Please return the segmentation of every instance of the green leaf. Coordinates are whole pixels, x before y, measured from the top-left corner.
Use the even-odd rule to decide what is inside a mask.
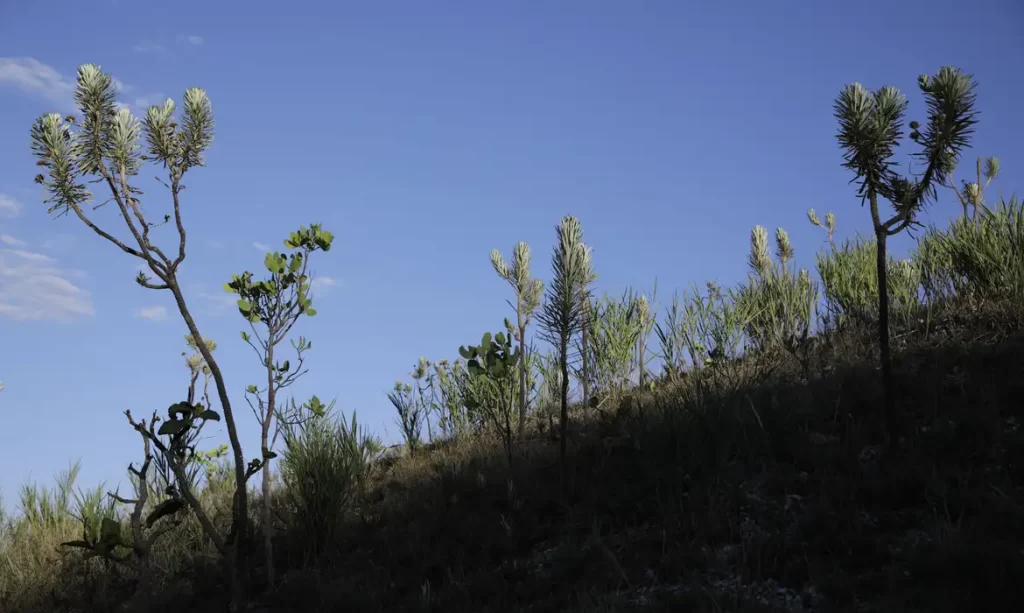
[[[316,315],[317,313],[316,309],[310,308],[306,308],[304,312],[308,316],[312,317]]]
[[[251,304],[246,299],[240,299],[237,303],[238,308],[244,314],[248,315],[252,308]]]
[[[162,424],[158,430],[158,434],[163,435],[176,435],[186,429],[189,425],[188,421],[177,419],[170,419]]]
[[[274,452],[270,450],[264,450],[263,452],[263,456],[265,460],[269,460],[277,458],[277,454]]]
[[[248,342],[251,338],[249,334],[244,331],[241,331],[241,336],[243,340],[244,341]]]
[[[246,387],[246,392],[254,394],[258,392],[258,389],[256,385],[252,384],[251,384]]]
[[[201,419],[212,421],[220,421],[220,415],[216,411],[208,409],[199,414],[198,417]]]
[[[468,347],[460,346],[459,349],[459,353],[463,358],[468,360],[474,358],[476,354],[476,348],[472,346]]]
[[[185,503],[182,499],[176,498],[172,498],[164,501],[157,505],[153,511],[146,517],[145,523],[147,528],[151,528],[154,524],[162,518],[172,515],[176,513],[185,507]]]
[[[195,407],[187,402],[179,402],[172,405],[168,408],[168,415],[171,419],[175,419],[177,415],[186,416],[190,415],[195,411]]]

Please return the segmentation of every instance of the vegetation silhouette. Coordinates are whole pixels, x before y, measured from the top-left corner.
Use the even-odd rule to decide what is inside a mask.
[[[129,465],[134,494],[76,489],[77,464],[48,487],[24,486],[17,516],[0,518],[0,611],[136,610],[571,611],[830,611],[863,610],[950,611],[1007,607],[1024,602],[1024,427],[1024,211],[1016,197],[988,207],[982,193],[1000,169],[994,158],[956,193],[964,214],[945,227],[928,227],[906,260],[887,253],[886,238],[912,225],[938,184],[952,188],[952,173],[975,125],[973,78],[951,67],[918,81],[930,109],[925,128],[912,122],[910,138],[922,146],[925,174],[908,178],[894,174],[891,158],[901,134],[905,102],[895,88],[846,87],[835,102],[840,144],[871,208],[874,237],[835,242],[836,214],[807,216],[829,234],[812,272],[793,266],[795,247],[785,229],[752,228],[746,281],[731,289],[712,283],[676,295],[660,318],[655,292],[593,297],[596,274],[579,218],[565,215],[556,228],[551,280],[545,287],[529,275],[530,249],[519,242],[510,265],[495,250],[491,266],[515,291],[516,322],[461,349],[456,361],[419,359],[409,377],[388,394],[406,438],[402,450],[386,453],[378,438],[315,396],[302,403],[281,394],[303,372],[310,340],[294,339],[295,365],[277,351],[303,316],[313,316],[311,253],[329,250],[334,237],[317,224],[301,228],[265,257],[266,280],[243,272],[226,283],[250,329],[240,334],[259,356],[266,383],[245,389],[261,431],[260,455],[246,463],[225,381],[213,354],[216,343],[199,333],[177,275],[188,246],[181,195],[185,173],[200,166],[213,137],[213,109],[203,90],[187,89],[179,118],[171,101],[150,108],[142,121],[114,103],[114,80],[93,64],[78,71],[79,118],[46,114],[32,127],[32,142],[53,214],[70,214],[103,239],[147,265],[139,285],[172,294],[186,327],[188,397],[141,421],[125,415],[142,442],[142,459]],[[163,220],[176,232],[175,249],[160,248],[133,181],[147,160],[165,169],[173,207]],[[96,224],[87,182],[108,189],[130,240]],[[230,441],[212,450],[197,449],[198,434],[209,421],[225,421]],[[536,337],[552,348],[544,354],[525,339],[533,316]],[[895,215],[883,222],[877,199],[893,202]]]

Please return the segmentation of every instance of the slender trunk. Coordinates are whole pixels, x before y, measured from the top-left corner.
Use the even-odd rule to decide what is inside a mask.
[[[645,368],[644,364],[645,350],[643,336],[638,341],[639,376],[639,386],[642,388],[644,384],[645,374]]]
[[[272,504],[272,483],[270,470],[269,447],[269,441],[276,403],[276,390],[273,367],[275,330],[271,330],[266,357],[268,386],[266,411],[261,430],[261,444],[262,458],[265,463],[262,470],[262,490],[263,498],[262,517],[264,541],[267,589],[273,591],[275,584],[275,569],[273,549],[273,540],[274,534]]]
[[[560,476],[563,501],[567,502],[568,484],[567,453],[568,399],[569,383],[567,357],[568,339],[564,334],[561,339],[560,348],[561,363],[560,365],[562,377],[561,385],[560,440]]]
[[[585,293],[582,299],[583,308],[582,309],[583,313],[581,331],[582,336],[581,341],[582,350],[581,354],[582,366],[582,375],[583,403],[584,407],[589,407],[590,393],[590,385],[588,371],[588,366],[587,335],[589,320],[589,307]]]
[[[894,416],[894,406],[889,325],[889,300],[887,282],[887,235],[884,231],[877,234],[877,268],[879,291],[879,342],[884,394],[884,420],[887,438],[891,434],[889,426]]]
[[[513,462],[513,454],[512,450],[513,432],[511,419],[512,411],[514,410],[515,398],[516,395],[513,386],[509,399],[509,404],[505,413],[505,425],[504,440],[509,472],[511,474]]]
[[[142,530],[142,514],[148,500],[149,492],[148,471],[150,459],[150,441],[144,437],[145,461],[141,470],[137,473],[139,477],[139,493],[133,510],[130,516],[130,521],[133,543],[133,552],[136,559],[135,563],[138,575],[136,589],[131,600],[130,610],[142,613],[149,613],[152,587],[152,571],[150,561],[151,544],[147,543]]]
[[[518,316],[519,320],[518,324],[519,328],[520,378],[519,385],[519,412],[518,439],[522,444],[525,434],[525,427],[527,408],[527,370],[529,367],[525,350],[525,330],[526,328],[520,308],[520,312]]]
[[[234,554],[232,561],[230,553],[226,556],[225,562],[231,587],[231,609],[235,611],[243,611],[248,604],[244,573],[246,562],[246,548],[244,544],[247,537],[248,506],[244,457],[228,393],[222,372],[214,359],[187,306],[175,275],[171,273],[167,284],[171,290],[178,308],[188,328],[214,379],[228,432],[234,462],[235,488],[232,509],[232,531],[235,535],[235,542],[228,550]]]
[[[877,195],[872,190],[869,194],[870,207],[875,227],[876,241],[876,268],[878,280],[879,302],[878,301],[879,313],[878,321],[879,327],[879,343],[883,385],[883,411],[882,420],[885,430],[884,437],[887,445],[891,434],[890,426],[894,417],[894,406],[889,329],[889,300],[887,282],[887,230],[881,222],[878,211]]]

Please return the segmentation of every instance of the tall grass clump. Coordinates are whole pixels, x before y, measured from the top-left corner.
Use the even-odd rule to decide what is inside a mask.
[[[354,412],[350,421],[346,422],[343,417],[336,420],[330,416],[314,418],[287,429],[285,435],[285,448],[281,465],[281,474],[285,486],[283,495],[289,519],[289,529],[292,542],[301,547],[300,556],[316,558],[322,556],[339,539],[339,533],[346,511],[351,509],[365,491],[372,459],[382,448],[380,441],[358,425]]]
[[[781,228],[777,229],[775,236],[777,263],[771,260],[767,228],[757,226],[751,231],[749,260],[750,272],[748,282],[740,287],[736,293],[737,303],[744,312],[748,321],[745,332],[749,343],[755,351],[764,352],[783,349],[802,359],[814,321],[815,307],[818,300],[818,287],[806,269],[797,269],[790,265],[794,256],[794,250],[787,233]]]
[[[103,493],[102,486],[86,491],[75,488],[81,464],[76,462],[55,476],[53,486],[26,484],[20,488],[15,513],[12,517],[0,513],[0,603],[6,598],[14,598],[13,602],[24,602],[24,599],[43,594],[56,586],[59,574],[54,571],[62,565],[61,543],[78,537],[84,532],[95,532],[105,519],[120,521],[119,512]]]
[[[944,230],[932,229],[923,237],[913,258],[921,273],[921,281],[927,295],[933,300],[945,300],[955,297],[973,304],[1001,300],[1018,300],[1024,297],[1024,212],[1020,201],[1012,196],[976,219],[963,216],[956,219]]]
[[[586,352],[590,366],[585,376],[589,379],[590,388],[607,398],[617,398],[630,386],[634,369],[636,352],[645,322],[638,297],[633,295],[632,290],[627,290],[622,296],[617,298],[606,295],[588,304],[589,313],[587,319],[590,323],[589,342],[585,348],[580,342],[578,348],[581,354]],[[578,374],[582,380],[584,376],[582,369]]]
[[[878,320],[879,289],[876,258],[876,239],[857,235],[838,244],[834,244],[816,256],[816,267],[819,275],[824,296],[822,316],[827,326],[842,327],[852,325],[874,325]],[[897,327],[906,325],[921,306],[920,275],[917,260],[899,260],[888,256],[886,282],[889,298],[889,312]]]

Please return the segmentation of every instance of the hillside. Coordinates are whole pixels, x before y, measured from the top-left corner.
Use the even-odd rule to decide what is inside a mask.
[[[1024,468],[1024,341],[1021,312],[1003,308],[960,319],[938,319],[929,335],[904,333],[896,359],[903,436],[884,458],[870,442],[881,391],[869,340],[862,332],[848,332],[817,344],[809,381],[789,362],[740,361],[643,394],[630,394],[613,410],[573,409],[569,506],[560,504],[557,447],[546,434],[533,430],[510,475],[500,448],[484,439],[426,449],[375,470],[366,497],[346,514],[335,533],[319,535],[320,552],[313,563],[309,540],[280,534],[281,585],[261,611],[931,611],[1010,610],[1024,598]],[[64,559],[65,570],[47,579],[49,593],[18,594],[3,610],[24,611],[17,603],[37,603],[35,610],[106,610],[129,585],[95,571],[84,573],[73,557]],[[158,610],[208,610],[223,588],[202,570],[200,558],[167,575]]]

